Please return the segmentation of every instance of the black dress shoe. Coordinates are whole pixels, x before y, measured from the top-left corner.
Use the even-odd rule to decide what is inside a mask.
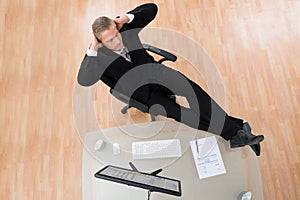
[[[253,145],[257,144],[262,141],[263,141],[264,137],[265,136],[261,135],[256,136],[242,129],[238,131],[236,135],[231,138],[230,141],[231,148],[235,148],[240,147],[247,145]]]
[[[252,130],[248,122],[244,122],[242,127],[243,129],[244,130],[250,133],[251,133]]]
[[[251,149],[255,152],[256,156],[260,156],[261,148],[260,143],[252,145],[250,145]],[[244,122],[246,123],[243,123],[243,128],[242,126],[243,130],[244,130],[251,134],[252,135],[253,135],[251,131],[251,128],[248,122]]]
[[[260,143],[254,145],[250,145],[251,149],[255,152],[256,156],[260,156],[261,148]]]

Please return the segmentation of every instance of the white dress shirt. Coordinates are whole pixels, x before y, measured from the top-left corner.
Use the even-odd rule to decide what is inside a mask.
[[[132,62],[131,61],[131,60],[128,49],[124,46],[123,47],[120,51],[113,51],[116,53],[120,55],[128,61]]]

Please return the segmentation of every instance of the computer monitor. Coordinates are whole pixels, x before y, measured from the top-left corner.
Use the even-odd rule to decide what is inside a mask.
[[[172,179],[164,177],[146,173],[136,171],[115,166],[108,165],[99,171],[95,174],[95,177],[98,178],[115,182],[128,185],[129,186],[133,186],[141,188],[146,189],[152,192],[159,192],[177,196],[181,196],[181,185],[179,180]]]

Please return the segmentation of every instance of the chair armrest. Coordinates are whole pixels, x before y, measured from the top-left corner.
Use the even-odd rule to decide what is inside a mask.
[[[134,107],[138,109],[143,112],[147,112],[148,110],[148,106],[138,101],[123,94],[113,89],[110,89],[110,93],[116,98],[124,103],[128,104],[129,106]]]
[[[175,56],[175,55],[171,53],[161,49],[147,44],[143,44],[144,49],[148,50],[149,51],[159,55],[163,57],[165,57],[158,62],[161,63],[166,60],[168,60],[174,62],[177,60],[177,56]]]

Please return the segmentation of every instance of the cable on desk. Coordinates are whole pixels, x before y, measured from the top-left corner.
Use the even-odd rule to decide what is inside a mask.
[[[151,191],[149,189],[148,194],[148,200],[150,200]]]

